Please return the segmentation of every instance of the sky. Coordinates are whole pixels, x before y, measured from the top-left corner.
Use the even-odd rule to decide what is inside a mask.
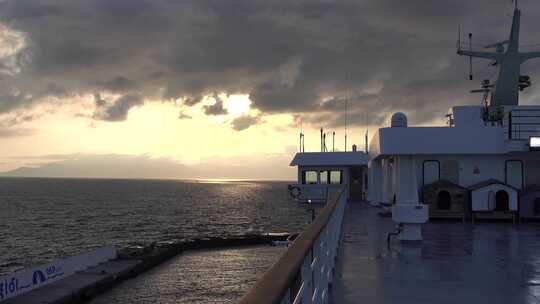
[[[201,0],[0,0],[0,172],[6,175],[95,177],[293,179],[296,171],[287,165],[298,148],[298,133],[303,127],[307,152],[319,149],[319,130],[322,126],[328,134],[327,146],[331,146],[331,133],[336,131],[336,148],[343,151],[345,105],[347,100],[348,143],[363,147],[365,129],[373,134],[378,127],[386,127],[392,112],[401,111],[407,114],[410,125],[444,124],[444,116],[452,105],[480,104],[480,96],[469,94],[469,90],[478,88],[480,80],[495,75],[496,71],[487,61],[474,60],[475,81],[468,81],[468,59],[455,55],[459,25],[463,36],[472,31],[475,47],[506,39],[509,33],[513,4],[508,0],[472,1],[401,1],[379,0],[352,1],[326,0],[266,1],[250,0],[211,1]],[[522,0],[521,42],[526,50],[539,49],[540,3]],[[540,90],[534,84],[540,71],[540,61],[529,61],[521,70],[532,77],[533,86],[521,94],[521,104],[536,104]]]

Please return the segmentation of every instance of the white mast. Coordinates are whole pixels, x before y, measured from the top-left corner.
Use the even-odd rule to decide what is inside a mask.
[[[495,48],[496,52],[484,52],[469,50],[462,50],[459,41],[457,54],[467,56],[494,60],[499,66],[499,72],[490,104],[491,106],[510,105],[518,105],[519,90],[521,90],[529,84],[528,78],[522,81],[520,78],[520,65],[527,60],[540,57],[540,52],[519,52],[519,40],[520,18],[521,13],[517,6],[516,0],[510,36],[508,40],[495,43],[485,48]],[[505,51],[504,45],[507,46]]]

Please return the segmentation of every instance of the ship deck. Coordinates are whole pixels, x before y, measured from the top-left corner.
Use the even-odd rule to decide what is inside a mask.
[[[349,203],[345,212],[343,238],[331,292],[331,303],[419,303],[540,303],[540,224],[534,223],[514,225],[509,222],[480,223],[442,222],[427,223],[423,229],[423,242],[414,244],[404,244],[394,239],[388,248],[385,235],[395,229],[391,218],[383,218],[376,214],[382,210],[363,203]]]

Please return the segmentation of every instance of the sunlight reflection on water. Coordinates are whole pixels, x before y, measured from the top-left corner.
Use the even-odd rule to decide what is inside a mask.
[[[147,303],[233,303],[238,301],[256,281],[279,257],[284,252],[285,247],[258,246],[246,248],[210,250],[186,252],[153,270],[123,283],[114,289],[92,300],[90,304],[121,303],[134,303],[138,304]]]
[[[296,204],[288,201],[285,182],[245,182],[209,183],[178,181],[140,180],[72,179],[36,179],[0,178],[0,228],[4,235],[0,252],[0,275],[36,265],[64,255],[72,255],[111,243],[118,246],[210,236],[236,236],[256,232],[300,231],[310,222],[310,214]]]

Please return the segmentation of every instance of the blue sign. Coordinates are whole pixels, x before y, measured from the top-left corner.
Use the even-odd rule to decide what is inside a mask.
[[[48,281],[64,275],[64,272],[61,272],[62,268],[54,265],[49,265],[44,271],[41,269],[35,270],[32,275],[32,279],[31,282],[20,282],[19,278],[15,277],[7,278],[0,282],[0,300],[2,300],[13,296],[26,289],[33,288],[44,283]]]
[[[11,278],[10,280],[6,279],[2,282],[0,282],[0,300],[6,298],[11,295],[16,294],[19,288],[19,282],[17,278]]]
[[[46,265],[42,265],[22,272],[18,272],[8,276],[0,277],[0,302],[6,299],[11,298],[34,289],[71,275],[76,272],[109,260],[116,258],[116,249],[112,246],[107,246],[88,253],[54,261]]]

